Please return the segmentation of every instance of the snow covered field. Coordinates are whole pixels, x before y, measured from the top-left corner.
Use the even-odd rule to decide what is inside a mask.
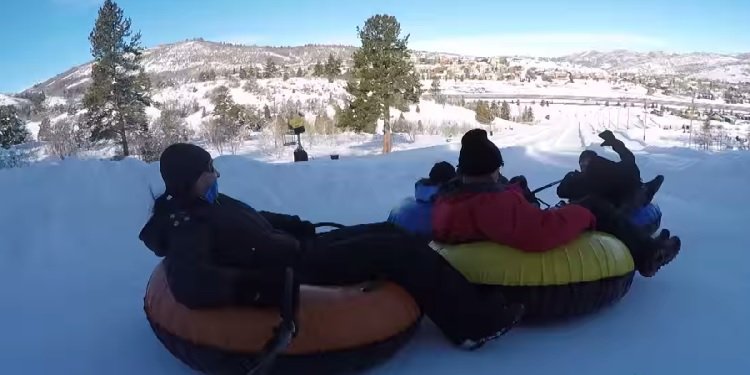
[[[544,149],[567,149],[576,150],[590,143],[599,141],[597,134],[604,129],[610,129],[625,138],[629,147],[640,149],[646,145],[680,147],[695,144],[694,137],[702,125],[701,121],[693,121],[694,135],[682,131],[682,125],[689,125],[689,120],[667,114],[662,117],[645,113],[642,107],[620,107],[614,99],[608,106],[571,101],[579,104],[555,104],[540,107],[539,102],[526,99],[517,105],[509,100],[511,117],[517,117],[528,105],[533,111],[535,118],[533,126],[497,119],[491,125],[482,125],[476,121],[474,110],[449,104],[441,105],[429,100],[422,100],[418,106],[412,105],[409,112],[403,113],[405,119],[414,124],[422,123],[424,131],[413,139],[405,134],[395,134],[394,151],[418,149],[434,145],[459,142],[461,134],[474,127],[482,127],[495,133],[497,143],[502,146],[529,145]],[[308,132],[302,135],[302,144],[311,159],[328,159],[331,154],[346,156],[362,156],[378,154],[382,151],[382,135],[343,133],[324,135],[308,126]],[[235,150],[237,154],[268,162],[291,162],[295,146],[275,147],[272,135],[268,132],[253,134]],[[321,94],[323,99],[338,94],[341,88],[322,79],[311,81],[300,79],[296,90],[279,84],[283,81],[262,83],[278,104],[287,99],[295,101]],[[201,105],[212,107],[205,95],[213,86],[200,83],[195,86],[196,92],[184,97],[185,90],[171,92],[163,91],[159,100],[178,100],[187,101],[198,98]],[[750,134],[750,123],[739,122],[735,125],[712,121],[713,127],[723,125],[727,136],[745,138]],[[200,140],[202,115],[199,111],[187,117],[188,126],[196,133],[195,141],[208,148],[215,157],[222,154]],[[235,100],[240,103],[261,105],[269,100],[237,89],[231,89]],[[84,153],[81,158],[99,157],[106,158],[114,155],[116,146]],[[55,158],[38,145],[35,161],[48,161]],[[29,122],[27,126],[35,138],[38,132],[39,122]],[[62,114],[51,119],[53,123],[68,118],[68,114]],[[397,121],[402,112],[392,109],[392,121]],[[149,106],[152,118],[158,117],[160,111]],[[308,123],[314,123],[314,115],[307,113]],[[333,118],[333,108],[328,106],[329,116]],[[644,120],[646,137],[644,142]]]
[[[750,314],[746,225],[750,218],[750,203],[745,192],[750,181],[750,152],[711,153],[681,148],[680,140],[670,143],[670,131],[648,126],[646,145],[640,142],[643,130],[631,117],[630,127],[617,131],[635,151],[645,180],[661,172],[667,178],[656,200],[665,213],[663,224],[683,238],[683,250],[676,260],[650,280],[637,276],[630,293],[618,304],[595,315],[562,324],[519,328],[476,352],[462,352],[450,346],[428,320],[404,351],[370,374],[604,374],[750,374],[750,325],[746,319]],[[40,163],[26,168],[0,170],[0,196],[5,197],[0,218],[0,289],[4,304],[0,312],[0,372],[8,374],[183,374],[192,372],[171,356],[151,333],[142,308],[145,284],[158,259],[140,243],[136,235],[149,216],[151,193],[163,189],[157,165],[128,159],[121,162],[82,160]],[[218,157],[215,164],[221,172],[220,189],[261,209],[298,214],[311,221],[333,221],[350,224],[385,220],[391,206],[412,192],[414,180],[427,174],[434,161],[457,161],[460,135],[447,142],[443,136],[425,137],[408,150],[384,156],[358,156],[363,144],[378,150],[377,139],[344,143],[322,152],[308,163],[262,163],[251,154]],[[525,174],[533,187],[555,180],[574,167],[582,147],[600,143],[595,133],[610,114],[592,106],[586,111],[562,112],[555,105],[547,109],[554,119],[534,126],[498,122],[493,140],[503,148],[506,176]],[[345,155],[338,162],[321,157],[332,149]],[[554,188],[539,194],[546,202],[555,203]],[[432,113],[424,103],[422,113]]]

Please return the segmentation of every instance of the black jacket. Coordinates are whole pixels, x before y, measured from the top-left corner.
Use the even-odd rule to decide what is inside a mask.
[[[629,201],[642,184],[639,169],[636,164],[634,155],[619,139],[611,142],[613,150],[620,156],[621,162],[616,162],[597,155],[592,158],[585,172],[574,171],[567,174],[557,188],[557,193],[560,198],[576,201],[590,195],[598,196],[618,207]]]
[[[300,239],[314,235],[315,229],[309,222],[304,222],[297,217],[267,212],[258,212],[251,207],[222,193],[213,205],[199,199],[188,209],[179,209],[174,202],[163,196],[156,200],[153,215],[141,231],[139,237],[157,256],[165,257],[167,279],[171,290],[178,302],[195,309],[228,306],[278,306],[283,296],[285,267],[294,267],[300,252]]]

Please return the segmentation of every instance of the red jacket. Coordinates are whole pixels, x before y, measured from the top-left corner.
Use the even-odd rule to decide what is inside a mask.
[[[454,244],[481,241],[490,241],[530,252],[543,252],[568,243],[578,237],[583,232],[595,227],[595,218],[591,212],[584,207],[571,204],[558,209],[542,210],[530,204],[514,185],[504,186],[500,184],[466,184],[452,187],[438,195],[432,218],[434,240],[440,242]]]

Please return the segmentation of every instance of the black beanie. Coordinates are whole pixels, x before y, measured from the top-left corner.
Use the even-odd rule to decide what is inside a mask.
[[[212,159],[210,154],[200,147],[192,144],[180,143],[176,143],[171,145],[164,150],[160,158],[160,172],[165,184],[167,193],[176,197],[180,197],[188,192],[203,173],[208,171],[210,163]]]
[[[589,150],[585,150],[580,154],[579,159],[579,163],[583,160],[587,158],[591,158],[597,156],[597,154],[595,151]]]
[[[497,170],[504,165],[500,151],[494,143],[487,138],[487,132],[482,129],[473,129],[464,134],[461,141],[462,145],[459,156],[459,165],[460,173],[467,176],[479,176],[489,174]]]
[[[456,171],[454,167],[449,163],[444,161],[434,164],[429,174],[429,180],[434,184],[438,185],[443,184],[453,179],[456,175]]]

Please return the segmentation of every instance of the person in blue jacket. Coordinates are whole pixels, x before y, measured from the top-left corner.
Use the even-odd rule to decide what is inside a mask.
[[[410,197],[403,200],[399,205],[392,209],[387,220],[411,233],[428,240],[432,239],[432,227],[431,220],[434,198],[441,186],[452,180],[456,177],[456,169],[449,162],[443,161],[434,165],[429,174],[429,178],[422,178],[415,183],[415,192],[414,197]]]

